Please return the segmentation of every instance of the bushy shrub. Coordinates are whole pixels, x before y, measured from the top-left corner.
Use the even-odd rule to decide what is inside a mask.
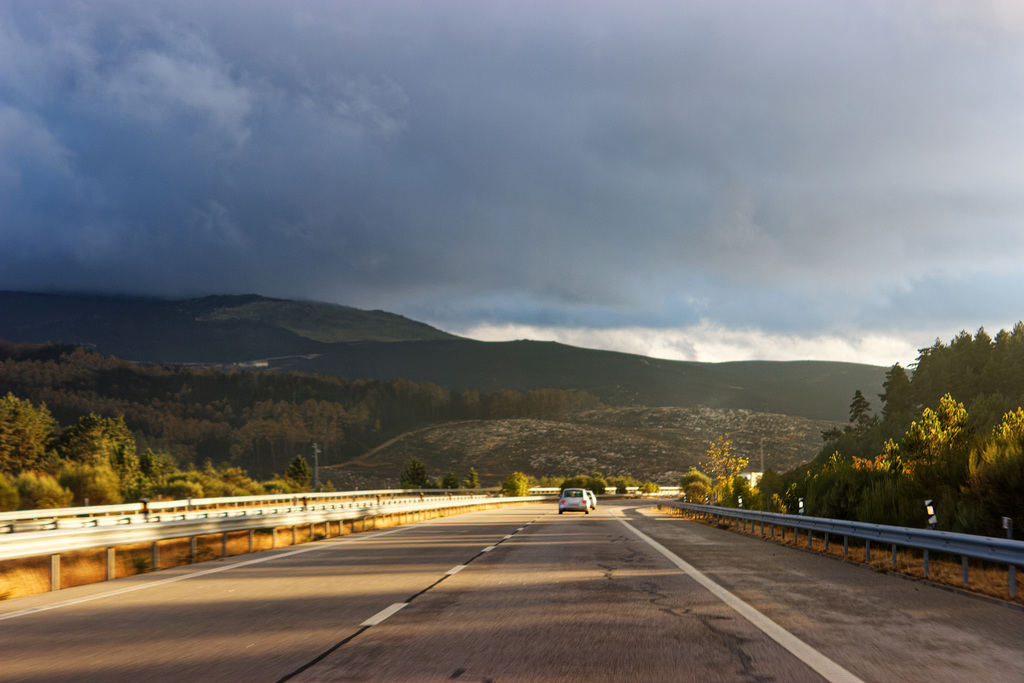
[[[62,487],[55,478],[48,475],[38,475],[32,472],[23,472],[13,482],[20,496],[20,509],[36,509],[69,507],[73,500],[73,493]]]
[[[514,472],[505,479],[502,485],[502,492],[508,496],[527,496],[532,482],[529,477],[521,472]]]
[[[201,498],[205,497],[202,485],[197,482],[182,478],[178,478],[170,481],[159,488],[159,493],[172,499],[177,500],[181,500],[191,498]]]
[[[64,488],[72,492],[75,505],[101,505],[120,504],[123,500],[120,490],[120,481],[117,475],[109,465],[93,465],[85,463],[68,463],[61,471],[58,477],[59,484]]]
[[[264,494],[289,493],[294,493],[291,482],[282,478],[275,478],[270,480],[263,482]]]
[[[691,468],[688,472],[681,477],[680,486],[685,497],[688,502],[701,504],[707,502],[712,489],[712,481],[710,477],[697,469]]]
[[[18,510],[20,503],[20,495],[15,485],[2,475],[0,475],[0,511]]]

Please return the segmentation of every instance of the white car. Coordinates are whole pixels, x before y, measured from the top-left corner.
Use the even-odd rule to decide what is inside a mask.
[[[596,495],[591,491],[587,489],[583,489],[588,499],[589,503],[590,509],[596,510],[597,504]]]
[[[585,490],[578,488],[567,488],[562,491],[559,498],[559,505],[558,510],[560,515],[565,511],[582,511],[586,514],[589,514],[590,509],[590,501]]]

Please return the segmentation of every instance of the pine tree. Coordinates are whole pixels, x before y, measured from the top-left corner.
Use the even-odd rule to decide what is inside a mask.
[[[302,455],[296,455],[289,465],[285,473],[285,478],[295,486],[299,490],[305,491],[309,489],[310,482],[312,477],[312,469]]]
[[[400,478],[400,484],[402,488],[415,489],[427,488],[428,482],[425,465],[420,460],[415,457],[410,457],[404,470]]]

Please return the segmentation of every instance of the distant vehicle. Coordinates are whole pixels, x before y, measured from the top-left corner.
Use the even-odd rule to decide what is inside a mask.
[[[591,491],[587,489],[583,489],[589,501],[590,509],[596,510],[597,504],[596,495]]]
[[[559,498],[559,515],[566,511],[582,511],[586,514],[589,514],[590,508],[590,502],[587,493],[584,489],[576,488],[568,488],[563,490]]]

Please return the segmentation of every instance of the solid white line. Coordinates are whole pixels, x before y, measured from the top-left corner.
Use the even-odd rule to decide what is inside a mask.
[[[355,535],[347,537],[342,540],[329,543],[316,543],[299,549],[252,559],[228,565],[188,573],[170,578],[137,584],[97,594],[13,612],[0,615],[0,621],[52,610],[128,593],[157,587],[186,580],[289,557],[319,550],[332,549],[358,541],[369,540],[416,527],[413,524],[366,535]]]
[[[447,572],[446,571],[446,576],[450,576],[455,574],[459,572],[467,567],[467,565],[459,565],[454,567]]]
[[[680,569],[746,619],[756,627],[827,680],[836,683],[862,683],[858,677],[822,654],[704,575],[694,567],[680,558],[667,548],[634,527],[623,518],[620,511],[616,511],[616,518],[641,539],[668,559]]]
[[[405,602],[400,603],[395,603],[384,609],[360,624],[360,625],[365,627],[374,626],[379,624],[409,604]]]

